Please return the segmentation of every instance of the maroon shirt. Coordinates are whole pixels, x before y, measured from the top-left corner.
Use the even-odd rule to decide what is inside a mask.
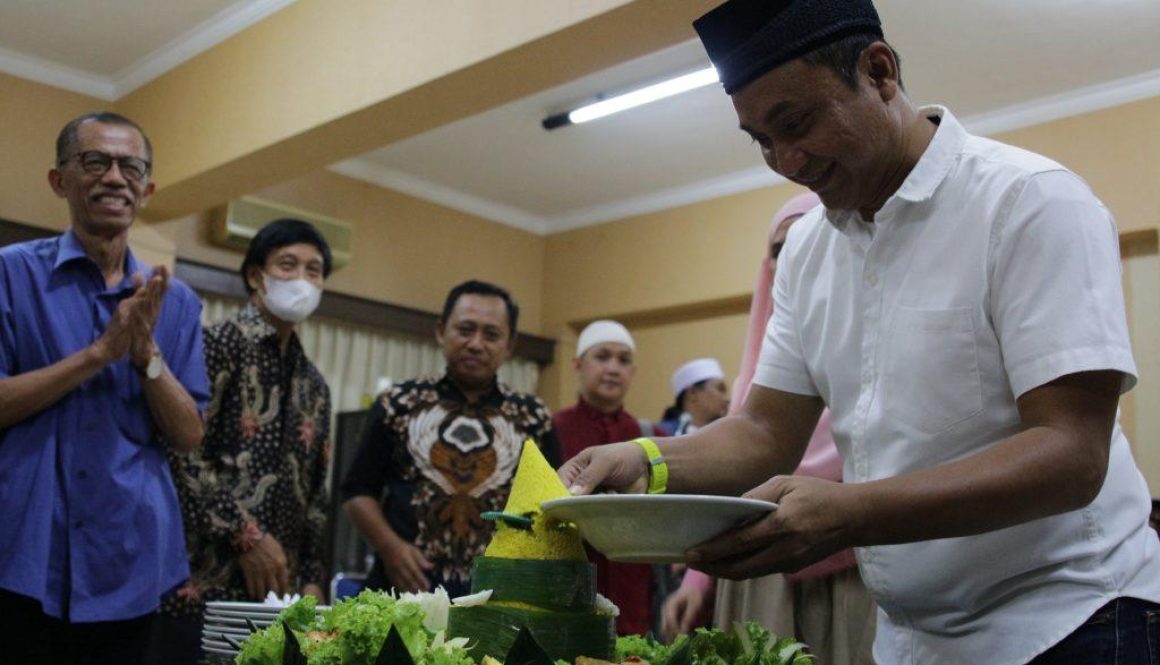
[[[597,566],[597,591],[619,607],[620,611],[616,626],[618,633],[644,635],[652,629],[651,609],[652,605],[652,571],[650,565],[613,562],[589,547],[589,558]],[[557,435],[565,462],[587,447],[635,439],[642,435],[639,421],[622,409],[614,414],[604,414],[580,398],[577,405],[557,412],[552,416],[552,425]]]

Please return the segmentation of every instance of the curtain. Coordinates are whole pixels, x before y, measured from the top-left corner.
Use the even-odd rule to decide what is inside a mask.
[[[441,350],[432,337],[426,338],[329,319],[313,317],[297,325],[297,332],[307,357],[315,364],[330,387],[333,413],[359,409],[368,405],[382,379],[397,383],[419,376],[442,373],[446,365]],[[499,379],[518,391],[535,394],[540,369],[534,361],[513,357],[500,368]],[[206,325],[234,316],[244,305],[243,301],[202,294],[203,307],[202,322]]]

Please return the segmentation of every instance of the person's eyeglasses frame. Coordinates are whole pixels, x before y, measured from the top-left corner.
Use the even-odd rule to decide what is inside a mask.
[[[104,176],[111,168],[115,161],[123,177],[134,182],[145,182],[151,174],[152,165],[150,161],[137,156],[128,156],[116,157],[100,150],[87,150],[75,153],[59,163],[58,167],[63,166],[69,161],[78,160],[82,169],[87,173],[94,176]],[[86,156],[95,156],[94,161],[86,161]],[[142,171],[140,176],[131,175],[133,171]],[[144,168],[139,168],[138,164]]]

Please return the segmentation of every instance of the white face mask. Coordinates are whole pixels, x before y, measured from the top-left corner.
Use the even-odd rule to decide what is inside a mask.
[[[265,292],[261,297],[268,311],[281,320],[292,323],[298,323],[309,317],[319,305],[322,289],[304,279],[284,280],[273,278],[263,273]]]

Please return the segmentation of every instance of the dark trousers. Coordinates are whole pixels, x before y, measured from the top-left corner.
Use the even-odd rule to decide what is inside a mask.
[[[1091,616],[1082,626],[1032,661],[1029,665],[1160,665],[1160,604],[1133,598],[1122,597],[1108,603]]]
[[[203,662],[201,643],[202,617],[196,615],[176,617],[163,614],[156,614],[152,622],[143,661],[144,665],[196,665]]]
[[[0,589],[0,646],[0,662],[24,665],[140,665],[153,614],[127,620],[86,623],[74,623],[45,615],[39,601]]]

